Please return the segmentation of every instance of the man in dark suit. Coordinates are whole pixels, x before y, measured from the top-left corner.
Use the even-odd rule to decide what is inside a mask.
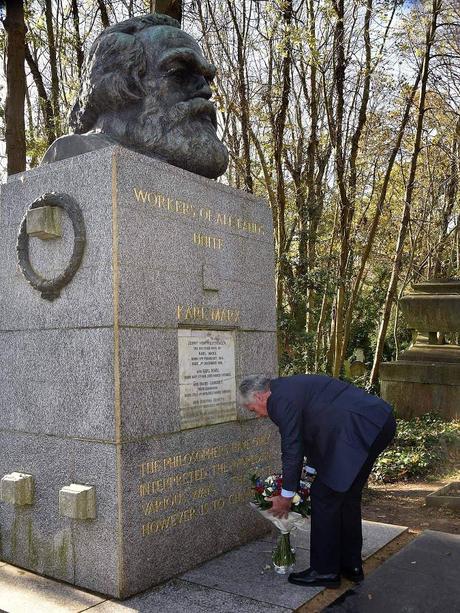
[[[273,498],[271,512],[278,517],[285,517],[290,509],[292,497],[298,488],[304,456],[317,473],[311,488],[311,529],[310,568],[305,571],[290,574],[289,582],[307,586],[339,587],[340,574],[356,582],[363,579],[362,561],[361,494],[377,456],[388,446],[395,434],[396,423],[390,406],[381,399],[347,383],[324,375],[297,375],[275,379],[259,376],[248,377],[239,384],[241,403],[260,417],[268,417],[278,426],[281,437],[283,488],[281,495]]]

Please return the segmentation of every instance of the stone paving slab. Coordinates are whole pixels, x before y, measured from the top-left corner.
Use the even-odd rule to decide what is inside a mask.
[[[408,527],[367,521],[363,521],[363,545],[362,554],[364,561],[383,547],[406,531]]]
[[[48,579],[0,562],[0,613],[81,613],[89,609],[99,613],[191,613],[215,612],[220,613],[281,613],[294,610],[317,595],[323,588],[305,588],[288,584],[287,575],[277,575],[271,566],[271,553],[278,534],[273,534],[228,552],[184,574],[175,580],[123,601],[107,600],[103,597],[88,593],[69,585]],[[364,546],[363,553],[367,558],[405,531],[404,527],[365,521],[363,525]],[[296,571],[309,567],[309,531],[293,533],[291,542],[296,549]]]
[[[244,596],[252,597],[259,601],[295,609],[318,594],[324,588],[306,588],[289,584],[286,576],[277,575],[270,566],[272,549],[279,533],[275,532],[261,540],[229,552],[182,575],[182,579]],[[366,559],[405,531],[407,527],[363,521],[363,555]],[[296,550],[296,570],[303,570],[309,566],[309,549],[310,525],[308,521],[305,530],[296,530],[291,536],[291,544]]]
[[[359,586],[346,592],[324,610],[331,613],[432,613],[437,612],[460,613],[460,536],[456,535],[427,530],[386,561],[366,578]]]
[[[55,581],[4,563],[0,568],[0,609],[8,613],[79,613],[107,599],[103,597],[95,595],[66,584]]]
[[[403,526],[381,523],[364,520],[362,524],[363,536],[363,559],[366,559],[394,539],[407,530],[407,528]],[[296,548],[310,549],[310,523],[307,523],[305,531],[295,530],[291,536],[291,545]],[[278,539],[278,533],[274,532],[264,537],[265,541],[273,543]]]
[[[258,541],[234,550],[204,564],[182,575],[181,579],[247,597],[251,597],[260,602],[295,609],[319,593],[324,588],[306,588],[289,584],[287,580],[287,575],[277,575],[271,566],[271,556],[273,545],[266,541]],[[296,569],[301,570],[309,566],[309,551],[299,547],[296,551]]]
[[[109,601],[93,607],[90,613],[202,613],[206,612],[213,613],[287,613],[292,609],[271,605],[230,593],[179,580],[174,580],[156,589],[150,590],[144,594],[133,597],[124,602]]]

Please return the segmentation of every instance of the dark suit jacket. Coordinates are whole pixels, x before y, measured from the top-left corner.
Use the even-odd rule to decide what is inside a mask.
[[[383,400],[345,382],[323,375],[297,375],[272,380],[270,385],[271,393],[268,399],[267,410],[270,418],[280,429],[283,472],[283,489],[297,491],[304,456],[307,456],[308,464],[315,468],[321,481],[333,490],[341,492],[348,490],[366,459],[370,447],[391,413],[391,407]]]

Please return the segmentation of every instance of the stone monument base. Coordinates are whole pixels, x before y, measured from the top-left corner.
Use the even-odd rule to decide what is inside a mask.
[[[381,392],[386,401],[393,405],[401,417],[412,417],[433,411],[449,419],[460,418],[460,348],[456,345],[433,345],[418,342],[409,349],[403,352],[396,362],[387,362],[380,365],[380,376]]]
[[[395,408],[399,416],[409,418],[422,415],[428,412],[436,412],[448,419],[460,418],[460,364],[399,361],[388,363],[382,363],[380,369],[381,396]]]
[[[239,380],[251,373],[276,374],[276,326],[271,213],[265,203],[249,195],[116,146],[38,168],[11,178],[2,189],[0,213],[0,370],[3,374],[0,396],[0,477],[3,481],[0,502],[0,558],[6,562],[92,590],[120,598],[140,592],[264,533],[268,524],[249,507],[251,473],[266,475],[279,468],[279,438],[276,428],[267,420],[258,420],[237,405],[236,390]],[[26,255],[37,274],[45,279],[56,279],[66,267],[78,238],[83,259],[60,292],[38,291],[28,283],[16,259],[16,242],[21,221],[33,202],[49,192],[48,203],[77,202],[84,224],[76,225],[65,209],[59,231],[37,228],[45,214],[31,220]]]
[[[436,412],[447,418],[460,418],[460,347],[454,340],[460,329],[460,281],[455,279],[430,279],[413,285],[413,293],[404,296],[400,301],[401,310],[409,326],[414,332],[414,343],[405,351],[401,353],[397,361],[380,365],[381,394],[384,399],[395,407],[399,415],[408,418],[430,412]]]

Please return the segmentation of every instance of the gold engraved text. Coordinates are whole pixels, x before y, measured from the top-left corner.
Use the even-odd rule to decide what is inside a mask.
[[[248,475],[255,471],[263,474],[272,469],[273,455],[270,445],[273,433],[268,432],[223,444],[200,448],[184,453],[152,459],[139,464],[139,499],[141,513],[144,518],[139,527],[142,537],[149,537],[173,530],[184,524],[197,520],[204,515],[217,513],[226,508],[235,505],[245,504],[251,499],[253,492],[248,483]],[[223,482],[231,484],[229,494],[226,487],[222,487]]]
[[[208,207],[200,207],[179,199],[174,198],[165,195],[159,192],[153,192],[147,191],[134,187],[133,192],[136,201],[142,204],[148,204],[157,209],[163,210],[194,219],[200,219],[217,225],[242,231],[255,235],[264,235],[265,233],[263,225],[251,220],[224,213],[214,211]]]
[[[236,309],[213,307],[177,305],[177,321],[184,321],[214,322],[225,323],[235,324],[240,322],[240,311]]]
[[[223,239],[216,237],[194,232],[193,235],[193,242],[197,245],[203,247],[211,248],[212,249],[221,250],[223,245]]]
[[[186,498],[182,492],[178,492],[168,497],[165,497],[160,499],[156,499],[149,501],[142,505],[144,515],[148,515],[160,512],[172,507],[178,506],[186,500]]]
[[[196,507],[192,507],[157,520],[143,524],[141,528],[142,536],[149,536],[169,529],[190,521],[197,517],[205,515],[212,511],[218,511],[225,507],[225,498],[218,498],[209,502],[205,502]]]
[[[140,496],[152,495],[160,493],[171,488],[194,483],[208,478],[209,474],[207,469],[201,468],[189,472],[181,473],[155,480],[143,483],[140,484]]]
[[[248,232],[254,234],[264,234],[263,226],[255,222],[230,215],[219,213],[217,213],[215,220],[217,224],[229,227]]]
[[[193,218],[200,216],[200,209],[189,203],[176,199],[171,198],[160,193],[146,192],[140,189],[134,188],[134,194],[137,201],[143,203],[148,203],[156,208],[177,213],[178,214]]]
[[[240,441],[234,441],[224,445],[220,445],[198,449],[189,453],[166,457],[145,462],[140,465],[140,473],[142,477],[164,470],[181,468],[198,462],[221,458],[234,453],[239,453],[243,451],[251,450],[268,445],[271,438],[271,433],[268,433]],[[257,460],[260,454],[251,457],[251,460]]]

